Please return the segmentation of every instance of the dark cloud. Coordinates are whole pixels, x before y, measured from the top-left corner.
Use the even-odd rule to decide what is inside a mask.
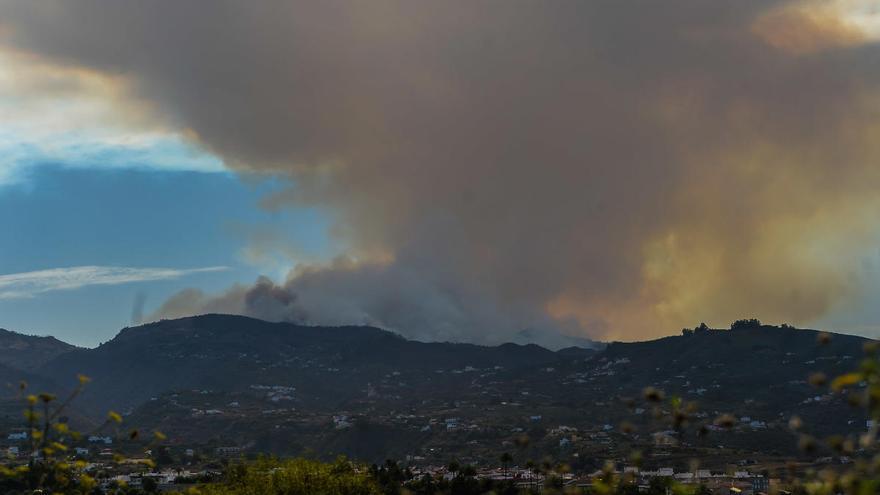
[[[168,127],[178,128],[241,170],[285,174],[296,186],[268,203],[318,205],[333,213],[337,231],[352,248],[346,261],[300,268],[280,287],[265,280],[214,297],[187,290],[166,303],[160,315],[223,310],[316,323],[373,323],[416,337],[484,341],[506,340],[528,328],[629,339],[670,332],[672,326],[706,319],[720,324],[744,314],[797,322],[811,321],[860,290],[858,266],[874,237],[872,218],[878,210],[878,46],[818,4],[759,1],[694,2],[213,2],[9,2],[2,7],[6,45],[66,64],[124,76],[132,83],[132,97],[152,102]]]

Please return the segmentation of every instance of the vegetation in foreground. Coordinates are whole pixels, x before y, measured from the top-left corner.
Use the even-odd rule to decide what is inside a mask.
[[[274,494],[304,495],[311,494],[344,495],[378,495],[382,493],[377,482],[370,472],[359,468],[341,457],[335,463],[323,463],[318,461],[303,459],[284,460],[262,459],[254,462],[237,464],[229,467],[223,482],[205,485],[190,490],[190,492],[206,495],[251,495]]]

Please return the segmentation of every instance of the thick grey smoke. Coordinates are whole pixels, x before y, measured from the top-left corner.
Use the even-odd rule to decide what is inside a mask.
[[[7,2],[2,8],[4,44],[57,62],[127,77],[133,97],[152,102],[167,127],[180,129],[239,170],[277,173],[292,178],[292,190],[268,200],[274,205],[318,205],[333,213],[337,231],[351,247],[348,259],[298,269],[279,287],[265,280],[215,296],[188,289],[169,300],[155,317],[228,310],[267,318],[320,323],[373,323],[416,337],[492,342],[514,338],[523,331],[629,338],[657,335],[701,319],[721,324],[746,314],[799,323],[814,320],[861,290],[860,266],[875,234],[880,84],[878,45],[830,3],[757,1],[577,2],[464,1],[280,2],[90,1]]]
[[[209,295],[195,289],[184,290],[167,301],[151,318],[178,317],[196,313],[228,312],[252,316],[274,321],[287,321],[333,325],[359,324],[380,326],[397,330],[414,339],[425,340],[495,342],[499,341],[534,342],[552,348],[588,344],[586,340],[568,336],[577,334],[580,325],[538,314],[531,308],[500,308],[495,301],[487,300],[481,291],[461,292],[462,286],[453,286],[448,290],[443,290],[419,273],[405,273],[402,264],[357,264],[339,259],[333,266],[324,268],[311,267],[294,272],[285,284],[279,286],[267,278],[260,278],[253,286],[235,286],[222,295]],[[508,333],[486,332],[485,329],[514,329]]]

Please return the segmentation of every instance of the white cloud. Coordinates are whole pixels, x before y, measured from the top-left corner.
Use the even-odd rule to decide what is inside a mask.
[[[76,267],[57,268],[28,272],[0,275],[0,299],[8,299],[32,297],[37,294],[58,290],[67,290],[96,285],[116,285],[130,283],[174,279],[194,273],[225,271],[229,267],[219,266],[187,269],[98,266],[78,266]]]
[[[26,181],[30,167],[46,164],[80,168],[127,168],[208,172],[226,172],[222,160],[199,148],[178,129],[157,125],[150,116],[151,108],[144,103],[127,98],[127,84],[124,78],[103,75],[77,68],[52,65],[35,58],[0,51],[0,186]]]
[[[835,8],[844,21],[858,27],[866,36],[871,41],[876,41],[880,40],[880,10],[874,0],[834,0],[830,3],[832,8]]]

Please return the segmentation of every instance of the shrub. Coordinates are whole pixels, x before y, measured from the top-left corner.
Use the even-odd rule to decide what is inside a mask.
[[[226,479],[219,483],[206,485],[189,491],[203,495],[380,495],[379,487],[373,478],[363,469],[357,467],[344,458],[339,458],[335,463],[324,463],[317,461],[304,459],[282,460],[263,458],[253,462],[234,465],[228,469]]]

